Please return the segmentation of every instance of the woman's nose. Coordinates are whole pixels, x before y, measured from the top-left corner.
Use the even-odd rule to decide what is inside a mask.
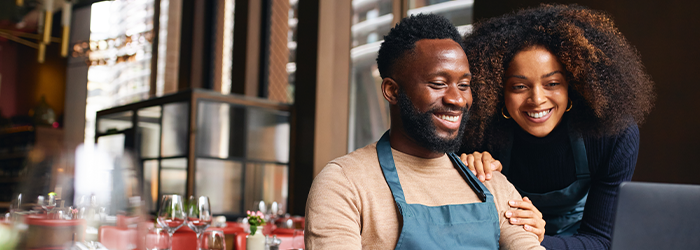
[[[535,87],[532,89],[532,93],[530,99],[531,103],[533,106],[537,106],[543,104],[547,101],[546,94],[543,88],[541,87]]]

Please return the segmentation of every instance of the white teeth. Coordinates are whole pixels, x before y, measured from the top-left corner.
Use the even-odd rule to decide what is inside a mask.
[[[459,118],[459,116],[454,116],[442,115],[438,115],[438,118],[449,121],[453,122],[457,122]]]
[[[540,118],[548,114],[551,110],[550,108],[549,110],[547,110],[539,112],[527,112],[528,116],[535,118]]]

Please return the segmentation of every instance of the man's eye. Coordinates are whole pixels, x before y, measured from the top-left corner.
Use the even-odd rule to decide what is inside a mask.
[[[430,82],[429,85],[430,83],[431,87],[436,88],[441,88],[447,85],[445,83],[437,82]]]

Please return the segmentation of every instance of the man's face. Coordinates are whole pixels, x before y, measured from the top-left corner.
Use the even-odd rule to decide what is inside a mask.
[[[399,84],[398,102],[403,128],[410,137],[421,145],[435,152],[451,152],[459,148],[468,115],[468,110],[472,102],[470,87],[471,76],[466,55],[458,44],[450,39],[425,39],[417,42],[414,50],[411,54],[404,57],[397,67],[395,79]]]

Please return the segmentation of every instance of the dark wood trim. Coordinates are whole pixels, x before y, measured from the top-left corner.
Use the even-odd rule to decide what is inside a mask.
[[[216,25],[216,13],[214,9],[219,0],[199,0],[194,2],[193,7],[193,18],[191,26],[192,32],[192,36],[191,61],[188,62],[191,68],[191,81],[188,88],[197,88],[212,89],[212,59],[214,36],[214,32]],[[183,7],[183,12],[185,11]]]
[[[196,58],[193,57],[194,48],[194,43],[193,39],[194,31],[196,25],[195,20],[195,0],[182,0],[181,10],[180,31],[179,60],[178,81],[177,90],[179,91],[191,88],[192,82],[192,65],[202,64],[198,57]],[[194,58],[198,61],[193,61]]]
[[[157,82],[157,69],[159,52],[160,26],[161,0],[154,0],[153,28],[152,33],[152,45],[151,51],[152,55],[150,69],[151,69],[150,80],[149,97],[152,98],[156,96]]]
[[[224,95],[220,93],[208,90],[198,89],[188,89],[176,93],[162,96],[163,97],[154,98],[136,103],[126,105],[103,110],[97,112],[97,116],[101,116],[126,111],[137,110],[142,108],[161,105],[165,103],[188,101],[190,100],[190,95],[199,100],[203,99],[212,100],[236,104],[262,107],[280,110],[281,111],[291,111],[292,107],[286,104],[270,101],[258,98],[240,95]]]
[[[248,15],[248,11],[239,11],[242,10],[247,10],[249,0],[235,0],[234,30],[233,33],[234,38],[233,42],[232,65],[232,74],[231,93],[245,95],[245,78],[247,55],[246,49],[247,45]]]
[[[306,202],[313,178],[316,107],[318,36],[320,0],[307,0],[298,2],[298,25],[297,54],[302,56],[297,56],[297,66],[294,98],[295,102],[292,109],[291,123],[289,183],[289,213],[294,214],[304,214]]]
[[[195,195],[195,189],[196,159],[195,155],[196,151],[195,145],[196,141],[196,129],[197,118],[198,104],[197,99],[194,93],[190,97],[190,102],[188,107],[189,117],[188,131],[189,135],[188,137],[187,162],[188,160],[187,166],[186,197],[190,196]]]
[[[258,96],[260,56],[261,8],[261,1],[257,0],[235,0],[234,35],[231,93],[239,94],[256,97]]]
[[[270,39],[271,33],[272,0],[261,0],[260,30],[260,42],[259,71],[258,69],[259,74],[258,79],[259,79],[258,92],[257,96],[261,98],[267,98],[269,94],[268,92],[270,68],[270,49],[271,43]]]

